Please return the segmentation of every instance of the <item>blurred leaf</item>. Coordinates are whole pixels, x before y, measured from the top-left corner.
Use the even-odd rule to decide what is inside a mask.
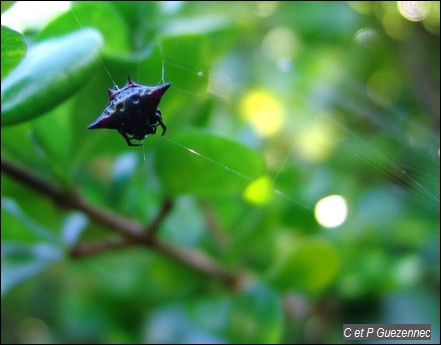
[[[168,217],[161,231],[161,234],[167,241],[181,246],[197,248],[201,243],[201,241],[206,235],[207,237],[206,225],[203,219],[203,215],[199,206],[192,197],[184,196],[176,199],[174,202],[173,212]],[[181,230],[185,228],[185,232]]]
[[[271,281],[279,288],[283,290],[292,289],[296,289],[305,292],[316,293],[325,289],[332,281],[335,277],[340,265],[340,257],[336,249],[331,243],[319,238],[307,238],[297,242],[297,243],[286,240],[284,244],[285,248],[281,252],[275,265],[269,276]]]
[[[146,329],[145,342],[152,343],[177,343],[181,344],[194,343],[200,344],[223,343],[246,343],[257,344],[276,343],[280,341],[282,329],[282,311],[279,297],[276,292],[262,285],[256,285],[235,296],[209,298],[187,303],[183,306],[179,305],[169,306],[158,310],[150,316]]]
[[[5,12],[8,9],[17,1],[1,1],[1,13]]]
[[[135,152],[131,152],[120,155],[117,159],[114,164],[112,174],[112,181],[111,194],[110,198],[113,205],[117,206],[122,201],[124,196],[127,192],[133,179],[136,170],[138,158]]]
[[[126,26],[121,16],[109,3],[101,2],[80,2],[75,4],[72,8],[58,17],[51,22],[41,31],[37,37],[37,41],[43,41],[54,37],[58,37],[85,28],[93,28],[101,33],[103,40],[103,49],[102,54],[121,55],[129,53],[129,34]]]
[[[35,235],[35,238],[42,240],[57,241],[57,237],[49,230],[32,219],[26,214],[14,200],[7,198],[2,198],[1,207],[3,211],[9,214],[20,222],[25,225],[26,229]],[[2,236],[4,236],[10,229],[6,229],[2,232]]]
[[[54,262],[60,260],[63,256],[62,252],[59,247],[45,243],[32,245],[18,244],[7,242],[2,242],[1,247],[1,295],[3,296],[18,284],[36,275],[45,269]]]
[[[58,106],[43,116],[37,118],[31,122],[33,138],[38,150],[44,152],[52,171],[59,181],[61,181],[68,186],[70,185],[72,160],[73,131],[72,120],[72,102],[68,101]]]
[[[210,196],[230,194],[240,191],[251,181],[261,175],[264,171],[264,165],[262,157],[256,152],[237,142],[210,134],[194,132],[186,132],[174,137],[172,141],[165,142],[158,147],[155,163],[155,168],[158,176],[166,193],[172,195],[191,193],[192,194]]]
[[[14,126],[2,127],[1,130],[1,142],[2,154],[5,153],[11,157],[28,165],[36,164],[40,161],[40,157],[36,155],[35,145],[32,139],[32,127],[30,122],[24,122]]]
[[[67,246],[71,246],[75,245],[88,224],[88,218],[83,214],[78,212],[74,212],[69,215],[66,218],[61,231],[64,242]]]
[[[171,21],[167,26],[165,26],[161,32],[165,36],[173,36],[196,35],[202,35],[228,27],[230,24],[228,20],[223,16],[208,16],[204,15],[204,16],[190,18],[188,17],[184,19]]]
[[[111,331],[112,325],[110,322],[111,316],[108,308],[96,308],[97,301],[96,296],[91,296],[85,291],[75,289],[69,293],[61,293],[61,301],[59,302],[60,308],[65,311],[59,315],[59,326],[63,331],[64,337],[77,339],[78,343],[88,343],[92,339],[98,339],[103,334]],[[93,277],[89,276],[89,285],[91,279],[93,285]],[[78,284],[78,279],[75,283]]]
[[[229,318],[229,322],[228,337],[231,343],[247,343],[252,344],[263,343],[274,344],[279,342],[282,334],[282,308],[280,298],[275,291],[263,285],[256,285],[233,298],[232,309]]]
[[[2,207],[2,234],[1,257],[1,292],[2,296],[8,292],[18,284],[32,277],[41,272],[54,262],[63,258],[63,250],[57,236],[26,214],[14,200],[6,198],[2,198],[1,209]]]
[[[61,102],[74,94],[90,77],[92,69],[99,58],[99,53],[102,43],[102,38],[96,30],[86,29],[68,35],[64,37],[45,41],[30,48],[25,58],[20,64],[2,83],[2,125],[9,125],[32,119],[51,109]]]
[[[151,314],[147,325],[145,328],[145,333],[142,342],[144,343],[161,344],[222,344],[226,343],[226,340],[202,329],[196,324],[194,324],[185,310],[185,309],[179,306],[172,306],[160,309]]]
[[[162,55],[164,60],[165,74],[166,79],[172,83],[172,87],[169,92],[174,89],[181,93],[187,105],[190,96],[185,90],[192,90],[192,92],[204,92],[208,83],[209,67],[203,63],[214,56],[210,50],[211,43],[207,36],[199,35],[182,35],[180,36],[167,36],[161,39]],[[192,96],[196,102],[199,98]]]
[[[2,25],[1,30],[1,78],[2,80],[15,68],[25,55],[26,51],[26,45],[23,36],[17,32]],[[3,1],[2,6],[3,8]]]

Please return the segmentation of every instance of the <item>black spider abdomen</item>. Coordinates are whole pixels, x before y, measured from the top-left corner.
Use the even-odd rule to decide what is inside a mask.
[[[98,118],[87,128],[92,129],[103,128],[116,129],[125,139],[130,146],[140,146],[132,143],[131,139],[143,140],[146,135],[152,134],[156,133],[156,127],[161,125],[164,134],[166,130],[158,105],[163,95],[171,84],[153,87],[141,85],[134,82],[129,77],[128,81],[124,87],[120,89],[108,89],[109,97],[109,102],[107,106]],[[129,134],[133,138],[128,138]]]

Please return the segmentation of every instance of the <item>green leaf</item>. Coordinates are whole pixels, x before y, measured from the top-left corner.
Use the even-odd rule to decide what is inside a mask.
[[[166,193],[170,195],[185,194],[187,193],[206,196],[224,195],[238,192],[264,172],[264,163],[262,157],[256,152],[237,142],[207,133],[195,132],[185,132],[168,141],[164,141],[158,148],[155,163],[155,169]]]
[[[268,344],[274,344],[279,342],[282,332],[282,308],[279,297],[275,291],[263,285],[257,285],[244,292],[234,298],[232,308],[229,319],[228,338],[231,343]]]
[[[2,198],[1,208],[2,212],[2,224],[7,224],[6,228],[2,233],[2,239],[18,239],[22,240],[26,239],[34,241],[37,240],[57,241],[57,237],[48,229],[35,220],[25,212],[15,200],[7,198]],[[22,230],[26,231],[26,233],[18,233]],[[5,217],[4,223],[3,222],[3,217]]]
[[[205,331],[191,320],[186,310],[182,306],[172,305],[173,306],[164,307],[152,313],[151,314],[147,324],[146,324],[142,343],[175,344],[221,344],[226,343],[225,339],[217,337],[215,334]]]
[[[5,12],[7,10],[11,7],[13,6],[16,1],[1,1],[1,13]]]
[[[279,297],[275,291],[261,284],[257,284],[238,294],[225,296],[204,298],[186,303],[167,306],[159,309],[152,313],[146,328],[146,336],[143,342],[150,343],[194,343],[201,344],[205,343],[262,344],[279,342],[282,334],[282,308]],[[156,332],[157,327],[161,327],[162,332]]]
[[[292,289],[296,289],[303,292],[313,293],[318,293],[327,287],[335,277],[340,265],[339,262],[340,257],[336,249],[331,243],[319,238],[308,238],[295,243],[285,240],[283,245],[286,250],[282,250],[277,262],[271,272],[270,277],[274,285],[283,290]]]
[[[79,212],[73,212],[68,215],[64,221],[61,232],[63,241],[67,246],[71,246],[75,245],[78,241],[81,235],[84,231],[89,222],[87,217],[83,214]]]
[[[94,28],[100,32],[104,41],[103,54],[118,55],[129,53],[129,35],[127,27],[122,17],[110,4],[103,2],[84,2],[82,3],[76,3],[72,8],[55,19],[44,28],[37,37],[38,42],[44,40],[76,31],[83,28]]]
[[[18,284],[41,272],[52,263],[59,260],[63,257],[62,249],[57,236],[48,229],[23,211],[21,207],[14,200],[7,198],[2,198],[1,206],[2,230],[1,259],[1,294],[2,296]]]
[[[23,36],[17,32],[6,27],[2,25],[1,30],[1,78],[2,80],[15,68],[25,55],[26,51],[26,45]]]
[[[196,35],[202,35],[207,34],[228,28],[231,24],[229,19],[224,16],[209,15],[205,14],[206,15],[182,19],[176,19],[169,22],[169,24],[162,29],[161,34],[165,36],[173,36]]]
[[[31,132],[32,134],[32,126],[28,121],[14,126],[6,127],[1,127],[1,143],[2,155],[4,154],[9,157],[13,157],[16,162],[31,166],[34,164],[39,164],[42,158],[35,154],[35,144],[32,139]]]
[[[99,52],[102,45],[102,39],[99,33],[92,29],[86,29],[55,39],[48,40],[32,47],[22,62],[3,82],[1,95],[2,105],[2,125],[9,125],[29,120],[43,114],[74,94],[81,86],[89,80],[93,68],[99,57]]]
[[[54,174],[59,180],[64,182],[68,186],[71,175],[72,157],[73,129],[72,122],[72,101],[66,101],[43,116],[37,118],[30,123],[33,130],[33,135],[34,143],[38,145],[38,149],[43,152]]]
[[[1,295],[3,296],[14,287],[18,284],[32,277],[46,269],[50,265],[55,262],[60,260],[63,256],[62,250],[58,246],[46,243],[42,243],[33,245],[12,243],[8,242],[3,242],[1,245]]]
[[[182,35],[180,36],[167,36],[161,39],[161,46],[163,50],[162,54],[164,59],[165,77],[167,81],[171,81],[178,94],[183,90],[190,90],[195,93],[205,91],[208,83],[209,67],[204,62],[211,59],[213,56],[212,51],[210,50],[212,43],[209,38],[203,35]],[[181,95],[187,102],[189,95],[185,93]],[[199,63],[195,64],[196,60]]]

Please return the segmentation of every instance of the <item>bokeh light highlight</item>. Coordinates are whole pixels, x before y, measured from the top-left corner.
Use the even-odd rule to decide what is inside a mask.
[[[269,92],[265,90],[254,90],[245,95],[240,104],[240,112],[242,116],[256,131],[259,134],[263,137],[267,137],[275,134],[280,130],[284,122],[284,110],[282,105],[278,99]]]
[[[318,223],[324,227],[331,228],[336,227],[344,223],[347,218],[348,212],[348,207],[345,198],[339,195],[330,195],[319,200],[316,205],[314,211],[315,217]]]
[[[272,199],[273,195],[272,184],[268,176],[262,176],[249,184],[245,190],[243,195],[244,199],[253,204],[258,205],[263,205],[269,203]]]

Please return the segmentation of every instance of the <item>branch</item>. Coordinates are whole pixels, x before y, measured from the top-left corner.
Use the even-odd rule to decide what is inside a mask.
[[[127,237],[118,239],[113,239],[106,241],[96,243],[82,244],[77,245],[71,248],[70,252],[70,256],[76,258],[81,258],[93,255],[110,250],[123,248],[134,245],[155,246],[154,242],[156,242],[156,233],[158,230],[160,225],[167,214],[171,211],[172,205],[172,200],[168,198],[162,203],[161,209],[151,223],[146,228],[143,232],[142,236],[137,236],[135,240]]]
[[[239,277],[224,268],[201,252],[197,251],[189,251],[178,248],[156,240],[151,240],[151,242],[147,243],[136,242],[125,238],[120,238],[97,243],[82,244],[72,248],[69,253],[72,258],[82,258],[98,254],[111,250],[125,248],[138,245],[148,246],[155,249],[168,257],[173,259],[195,270],[208,276],[213,276],[227,285],[233,287],[238,286],[239,281]]]
[[[142,227],[138,222],[121,217],[96,207],[90,204],[74,191],[66,192],[57,186],[46,181],[19,166],[1,157],[1,170],[11,177],[20,182],[31,187],[40,193],[50,198],[59,206],[82,211],[95,221],[124,236],[116,240],[93,244],[82,245],[72,248],[70,253],[72,257],[80,258],[108,250],[135,245],[142,245],[153,249],[201,273],[218,279],[234,287],[239,280],[240,276],[224,268],[207,256],[199,252],[184,250],[164,243],[155,238],[159,226],[172,207],[171,199],[165,199],[158,214],[148,226]]]
[[[205,218],[207,225],[208,230],[212,236],[217,248],[221,251],[225,250],[228,244],[227,238],[221,228],[221,223],[219,220],[217,215],[209,204],[209,203],[204,200],[202,200],[198,203],[202,211],[202,213]]]
[[[145,232],[150,240],[152,240],[156,239],[156,234],[159,227],[162,222],[167,214],[170,212],[173,205],[172,201],[170,198],[166,198],[162,204],[160,211],[158,213],[151,223],[146,227]]]
[[[156,242],[155,246],[159,251],[176,260],[208,276],[214,276],[230,287],[236,289],[242,284],[245,279],[240,274],[235,274],[221,266],[216,262],[207,257],[205,254],[199,251],[187,251],[167,244],[163,242]]]
[[[126,238],[115,239],[104,242],[86,244],[82,244],[72,247],[70,251],[69,250],[69,255],[73,258],[82,258],[98,254],[99,253],[115,249],[119,249],[133,245],[134,242]]]
[[[109,212],[95,207],[84,200],[73,191],[65,192],[57,186],[46,181],[17,165],[1,157],[1,169],[11,177],[31,187],[42,194],[54,200],[56,205],[68,208],[77,209],[82,211],[98,222],[125,236],[135,239],[143,238],[143,231],[141,226],[135,221],[116,216]]]

